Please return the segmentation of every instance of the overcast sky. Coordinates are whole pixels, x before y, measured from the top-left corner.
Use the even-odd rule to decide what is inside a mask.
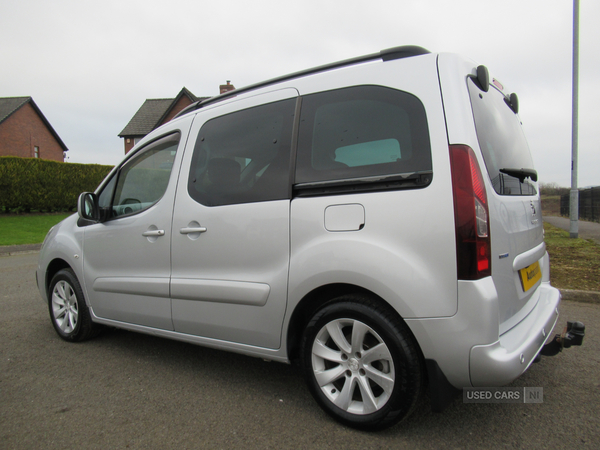
[[[0,0],[0,97],[31,96],[69,149],[68,162],[116,164],[123,158],[123,140],[116,137],[147,98],[174,98],[184,86],[198,96],[218,95],[218,86],[228,80],[240,87],[291,72],[407,44],[420,45],[434,52],[453,52],[463,54],[488,67],[492,75],[520,97],[520,114],[541,182],[571,186],[571,101],[573,0],[397,0],[393,1],[317,0],[280,1],[146,0]],[[579,186],[600,185],[600,1],[580,0],[580,28]]]

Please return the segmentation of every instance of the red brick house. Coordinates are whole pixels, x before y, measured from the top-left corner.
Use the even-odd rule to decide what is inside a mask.
[[[38,158],[63,162],[65,153],[68,149],[56,132],[42,113],[31,97],[11,97],[7,98],[0,98],[0,156],[11,156],[31,158]]]
[[[159,99],[147,99],[133,117],[127,125],[118,136],[124,138],[124,145],[125,153],[129,152],[134,145],[142,138],[154,129],[171,120],[180,111],[194,102],[208,98],[209,97],[197,97],[184,87],[175,98]]]

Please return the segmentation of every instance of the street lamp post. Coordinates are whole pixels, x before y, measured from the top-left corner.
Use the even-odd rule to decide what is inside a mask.
[[[578,172],[578,88],[579,66],[579,0],[574,0],[573,23],[573,55],[572,98],[572,156],[571,179],[570,204],[570,238],[578,238],[578,228],[579,207]]]

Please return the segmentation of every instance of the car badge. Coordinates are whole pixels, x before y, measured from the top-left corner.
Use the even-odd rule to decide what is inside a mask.
[[[532,215],[531,224],[536,225],[539,223],[539,220],[537,216],[537,210],[532,200],[530,203],[530,204],[532,211]]]

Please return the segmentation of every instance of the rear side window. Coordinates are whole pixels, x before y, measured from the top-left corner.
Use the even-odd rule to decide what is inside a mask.
[[[537,193],[535,186],[529,179],[525,179],[521,182],[517,177],[501,172],[501,170],[514,169],[533,169],[533,163],[528,145],[523,132],[519,118],[506,102],[503,94],[491,85],[488,92],[483,92],[469,79],[468,83],[472,107],[479,144],[485,161],[486,168],[495,191],[500,195],[533,195]]]
[[[406,174],[430,172],[432,168],[429,135],[425,110],[419,99],[405,92],[378,86],[359,86],[303,96],[299,135],[296,177],[296,184],[359,180],[364,183],[366,178]]]
[[[248,109],[211,119],[202,126],[195,145],[188,185],[188,191],[191,197],[198,202],[207,206],[217,206],[230,204],[256,202],[289,198],[289,190],[291,141],[296,99],[290,99]]]

